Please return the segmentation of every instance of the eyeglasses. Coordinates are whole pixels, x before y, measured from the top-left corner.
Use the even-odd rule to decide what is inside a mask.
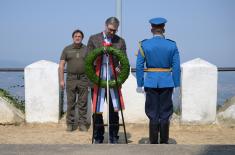
[[[113,29],[108,27],[107,28],[109,32],[114,32],[114,33],[118,31],[117,29]]]

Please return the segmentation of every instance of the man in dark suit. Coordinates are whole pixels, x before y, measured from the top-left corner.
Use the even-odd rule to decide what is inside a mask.
[[[105,25],[105,30],[97,34],[90,36],[87,46],[90,53],[94,49],[99,48],[105,46],[111,46],[116,49],[123,51],[126,55],[126,45],[124,39],[115,34],[117,32],[119,25],[119,20],[115,17],[111,17],[106,20]],[[109,121],[110,125],[109,132],[109,139],[110,143],[118,143],[119,119],[118,110],[121,110],[116,108],[116,105],[120,105],[123,100],[120,93],[121,93],[120,88],[112,88],[109,92],[110,95],[109,100]],[[117,59],[111,55],[108,57],[105,55],[98,57],[95,62],[94,67],[96,68],[96,72],[101,72],[100,77],[104,80],[109,79],[113,77],[119,73],[121,68]],[[93,119],[93,124],[95,124],[94,135],[95,143],[103,143],[104,135],[104,125],[102,113],[102,109],[94,110]],[[106,97],[106,92],[107,90],[96,85],[94,85],[93,92],[93,106],[96,105],[102,105],[98,107],[103,107],[104,101]],[[106,69],[106,61],[110,61],[110,57],[113,58],[113,63],[109,63],[109,68],[110,72],[107,78],[104,73]],[[120,94],[118,96],[114,94]],[[97,100],[97,104],[95,102],[96,102]]]

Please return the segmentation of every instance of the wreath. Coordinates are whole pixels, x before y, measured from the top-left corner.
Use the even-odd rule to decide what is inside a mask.
[[[100,47],[102,48],[97,48],[91,51],[87,56],[85,60],[85,72],[90,81],[99,86],[105,88],[107,85],[107,81],[105,80],[100,79],[96,74],[94,66],[94,62],[98,56],[103,55],[104,53],[104,48],[106,48],[105,51],[110,55],[116,56],[116,57],[119,61],[121,65],[121,70],[117,77],[117,82],[114,78],[114,80],[110,80],[108,81],[110,89],[111,88],[118,87],[122,85],[125,82],[129,75],[130,69],[130,65],[128,59],[124,53],[120,50],[116,49],[112,47]]]

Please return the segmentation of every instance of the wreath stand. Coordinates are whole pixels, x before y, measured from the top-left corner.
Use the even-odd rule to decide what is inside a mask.
[[[93,120],[93,123],[92,140],[92,145],[94,142],[94,129],[98,126],[107,126],[108,138],[108,145],[110,142],[109,135],[110,131],[109,130],[110,126],[114,126],[118,125],[119,126],[123,126],[125,139],[126,144],[128,144],[126,132],[125,123],[124,119],[123,112],[121,105],[120,99],[120,95],[119,91],[117,91],[118,93],[118,103],[120,108],[122,120],[122,124],[118,123],[119,124],[110,124],[109,121],[109,105],[110,107],[109,98],[109,58],[110,56],[112,60],[113,58],[112,54],[109,55],[109,54],[106,47],[103,48],[104,52],[101,56],[101,63],[103,60],[103,55],[105,54],[107,56],[106,63],[106,89],[107,97],[106,95],[107,109],[107,124],[95,124]],[[97,92],[99,93],[100,86],[101,80],[101,78],[100,78],[102,63],[100,66],[99,78],[98,85],[98,90]],[[117,78],[116,71],[114,71],[115,82],[116,86],[114,86],[118,89],[118,87],[119,87]],[[94,114],[98,113],[97,112],[97,109],[98,95],[97,96],[95,108],[95,110]],[[93,119],[95,120],[96,115],[94,115],[94,117]]]

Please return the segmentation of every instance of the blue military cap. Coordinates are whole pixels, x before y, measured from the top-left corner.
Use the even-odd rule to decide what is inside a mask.
[[[153,18],[149,20],[149,23],[155,25],[159,25],[164,24],[168,21],[164,18],[158,17],[160,18]]]

